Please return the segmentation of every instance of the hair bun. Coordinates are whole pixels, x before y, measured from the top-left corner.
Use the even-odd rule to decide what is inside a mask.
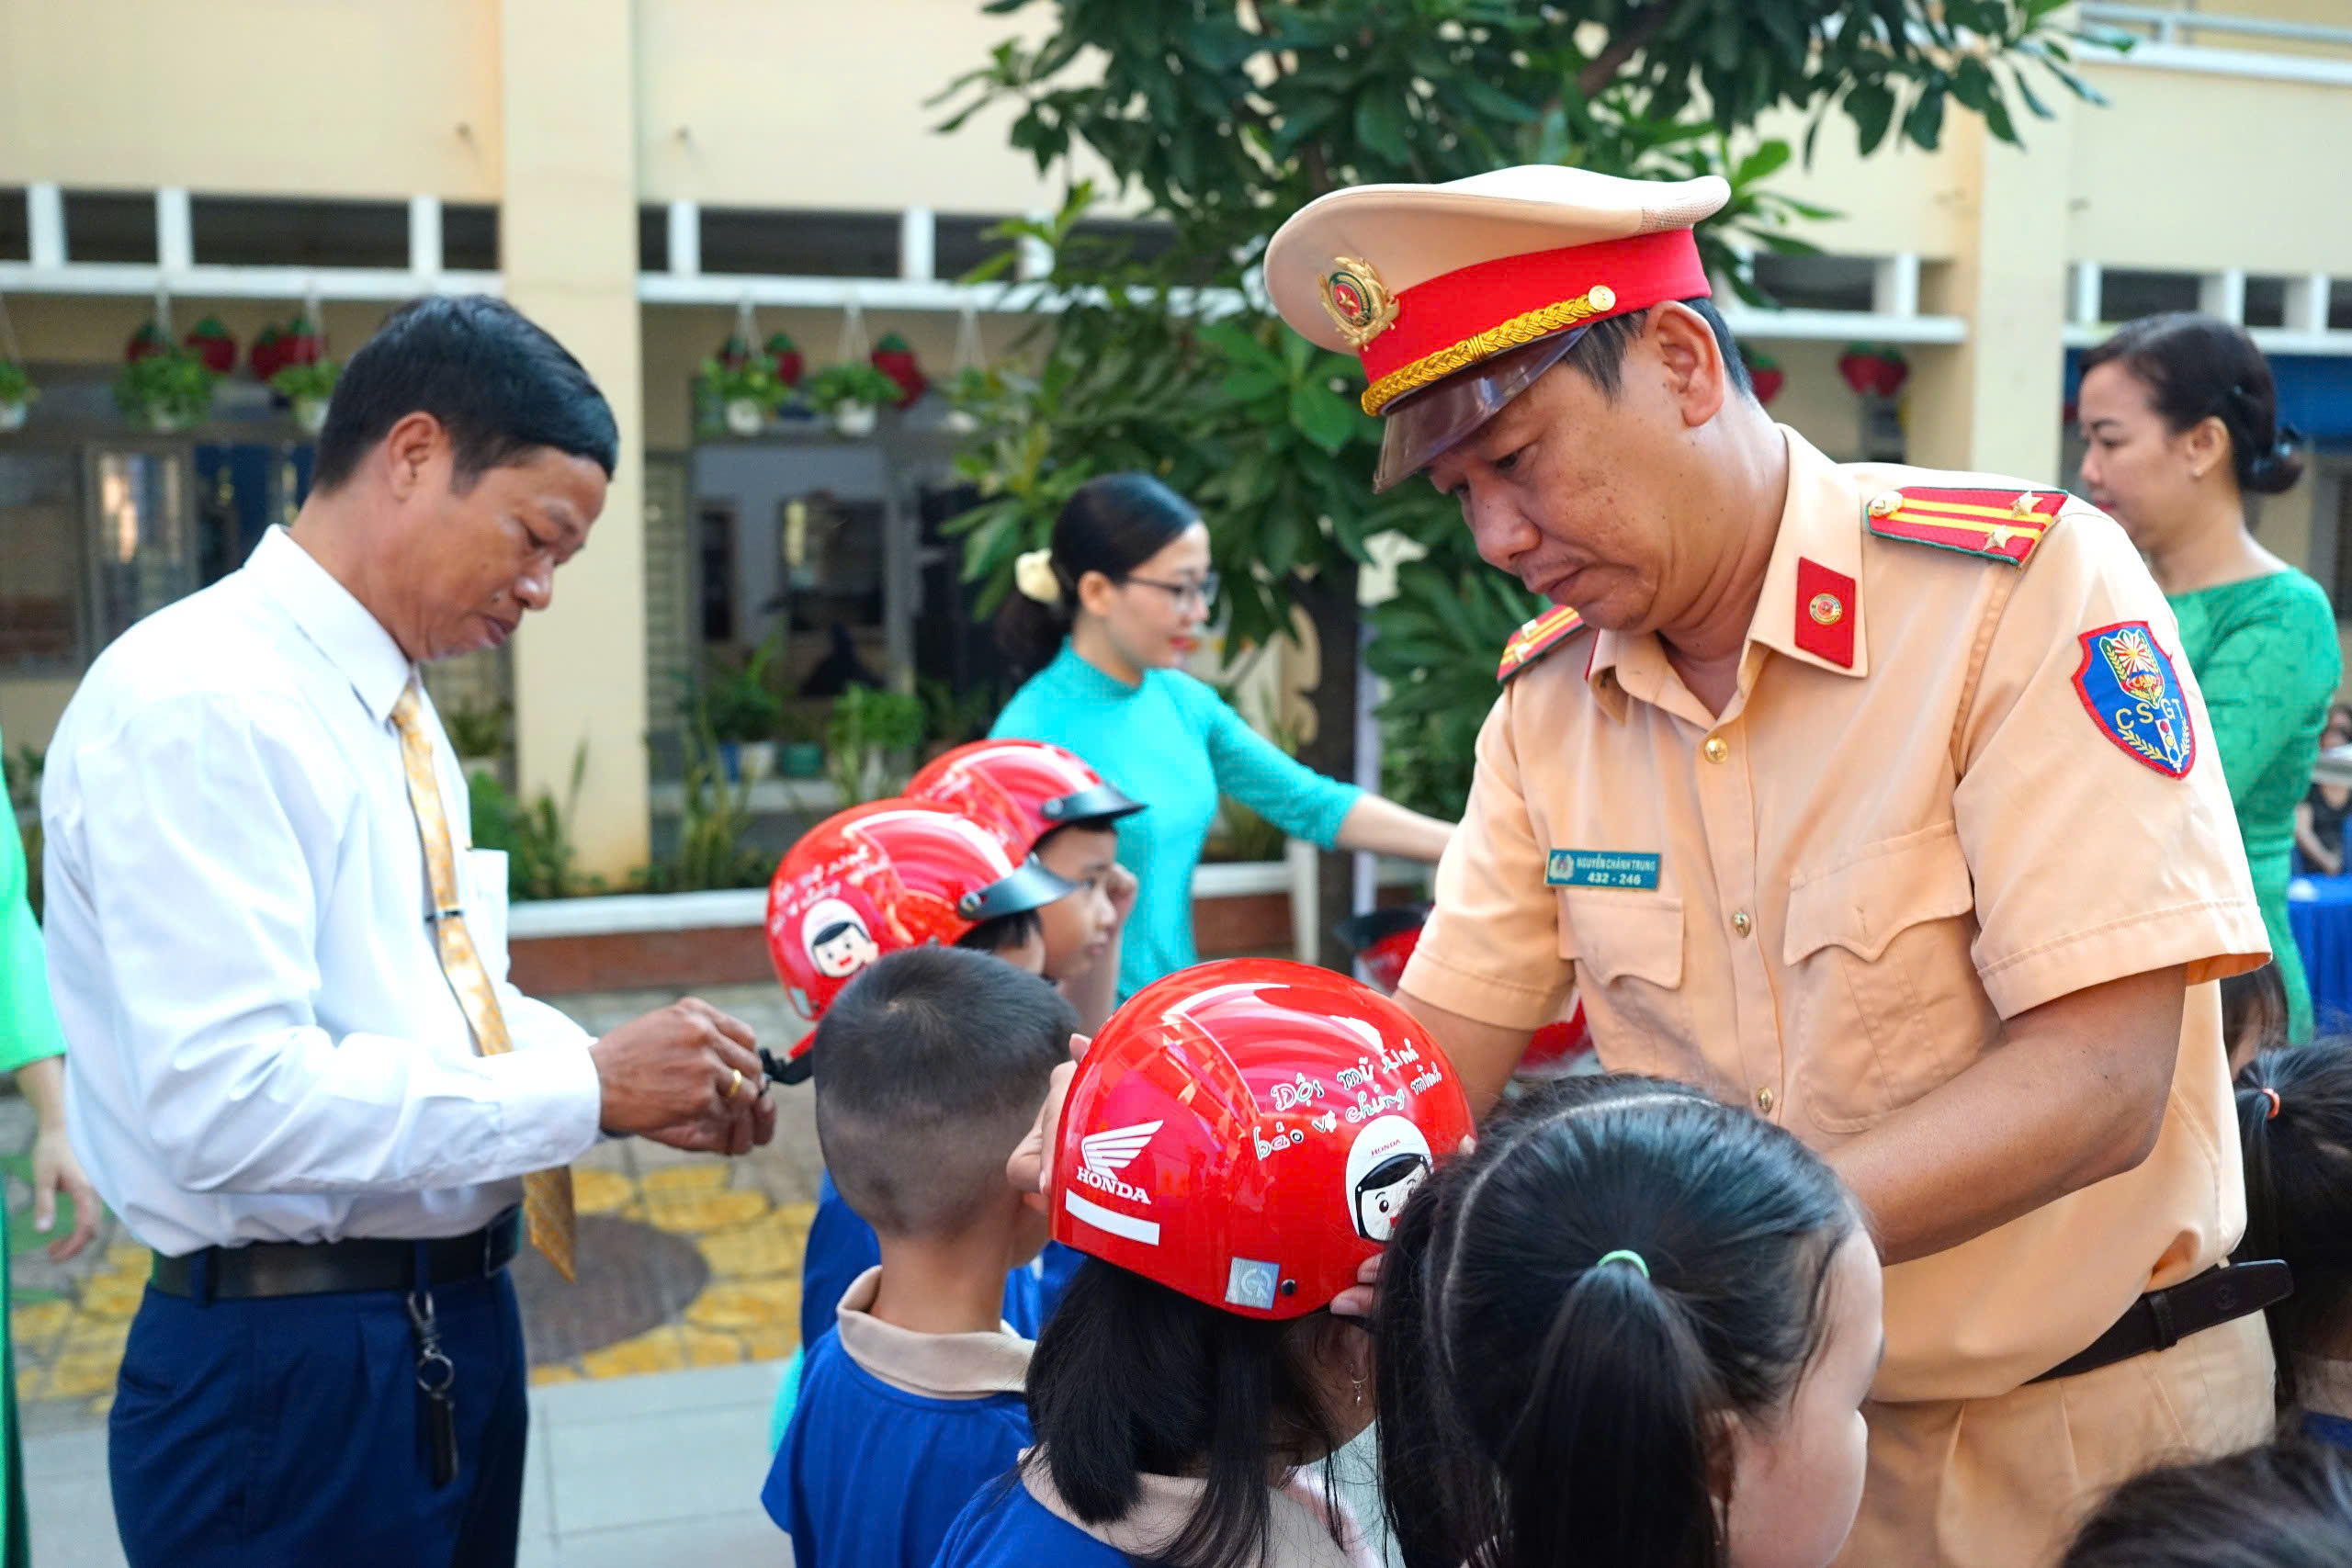
[[[2246,464],[2243,487],[2256,493],[2276,494],[2292,489],[2303,474],[2304,463],[2297,452],[2303,440],[2301,433],[2291,425],[2279,425],[2277,439],[2268,450],[2256,454]]]

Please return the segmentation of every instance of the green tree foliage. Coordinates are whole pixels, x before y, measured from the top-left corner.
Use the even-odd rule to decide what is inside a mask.
[[[1055,270],[1039,287],[1057,303],[1027,372],[996,376],[965,464],[988,498],[964,519],[967,571],[991,607],[1009,590],[1014,557],[1044,542],[1063,500],[1092,474],[1134,468],[1155,472],[1204,507],[1237,639],[1264,638],[1306,608],[1329,649],[1353,643],[1355,574],[1374,535],[1399,531],[1428,551],[1376,615],[1369,661],[1392,685],[1383,716],[1396,776],[1427,809],[1458,812],[1501,643],[1540,605],[1476,558],[1452,505],[1419,485],[1371,494],[1378,426],[1359,409],[1360,368],[1293,335],[1265,311],[1251,270],[1279,221],[1317,195],[1353,183],[1449,180],[1515,163],[1557,163],[1645,178],[1725,175],[1735,195],[1699,235],[1711,268],[1753,298],[1744,258],[1757,249],[1803,250],[1790,220],[1824,215],[1769,187],[1794,150],[1751,133],[1763,112],[1791,106],[1810,117],[1804,148],[1839,110],[1868,153],[1893,135],[1932,149],[1952,101],[1984,117],[1994,136],[2017,141],[2015,107],[2047,116],[2029,77],[2039,74],[2088,98],[2053,18],[2060,0],[1047,0],[1055,26],[1040,41],[1009,40],[941,95],[952,131],[986,105],[1013,105],[1011,141],[1052,173],[1083,152],[1112,171],[1122,199],[1173,224],[1173,246],[1146,260],[1086,221],[1097,192],[1080,181],[1054,220],[1005,230],[1053,247]],[[1314,764],[1345,773],[1354,692],[1342,659],[1328,659]],[[992,0],[989,13],[1021,12],[1034,0]]]

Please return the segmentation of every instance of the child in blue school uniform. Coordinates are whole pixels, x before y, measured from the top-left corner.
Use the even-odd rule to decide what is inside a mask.
[[[954,1525],[933,1568],[1122,1568],[1139,1561],[1216,1568],[1363,1568],[1377,1562],[1333,1491],[1325,1461],[1371,1423],[1372,1339],[1363,1322],[1329,1310],[1385,1242],[1409,1193],[1464,1142],[1472,1122],[1457,1079],[1430,1038],[1397,1005],[1351,980],[1302,964],[1248,959],[1203,964],[1155,982],[1132,998],[1088,1046],[1058,1109],[1050,1098],[1034,1143],[1051,1153],[1039,1185],[1057,1238],[1087,1256],[1039,1338],[1027,1385],[1037,1442],[1013,1472],[980,1491]]]
[[[2292,1292],[2266,1313],[2277,1360],[2281,1411],[2311,1439],[2352,1451],[2352,1037],[2337,1035],[2302,1045],[2275,1045],[2257,1054],[2235,1080],[2246,1198],[2246,1228],[2233,1262],[2280,1259],[2291,1274]]]
[[[979,953],[928,945],[882,956],[835,997],[818,1030],[814,1068],[816,1130],[843,1201],[875,1229],[882,1259],[842,1295],[835,1326],[807,1351],[797,1401],[761,1495],[769,1516],[792,1537],[795,1568],[924,1568],[958,1511],[982,1484],[1012,1465],[1031,1439],[1022,1393],[1032,1345],[1000,1318],[1005,1275],[1034,1258],[1046,1240],[1046,1223],[1007,1179],[1006,1162],[1037,1114],[1057,1064],[1066,1062],[1075,1019],[1067,1002],[1044,982]]]

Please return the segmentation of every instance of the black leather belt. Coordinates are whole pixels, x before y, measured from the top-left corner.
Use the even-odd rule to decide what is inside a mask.
[[[150,1286],[162,1292],[185,1299],[197,1295],[197,1260],[203,1259],[209,1278],[205,1292],[210,1299],[233,1300],[379,1291],[405,1291],[487,1277],[505,1267],[518,1252],[521,1231],[519,1210],[509,1209],[484,1228],[464,1235],[419,1241],[384,1238],[352,1238],[332,1243],[257,1243],[231,1247],[211,1247],[178,1257],[155,1256],[151,1270]],[[425,1280],[417,1280],[420,1247],[424,1255]]]
[[[2263,1309],[2290,1296],[2293,1286],[2288,1264],[2278,1260],[2258,1260],[2216,1267],[2175,1286],[2144,1294],[2106,1332],[2088,1348],[2031,1381],[2037,1382],[2075,1376],[2143,1354],[2166,1349],[2185,1337]]]

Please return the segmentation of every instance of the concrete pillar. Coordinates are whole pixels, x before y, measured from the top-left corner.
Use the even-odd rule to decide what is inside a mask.
[[[501,261],[508,299],[553,334],[585,365],[614,408],[621,436],[620,465],[588,547],[558,573],[553,608],[528,622],[513,647],[518,782],[527,798],[545,789],[564,799],[577,750],[584,741],[588,766],[571,829],[582,869],[616,881],[648,860],[650,824],[644,730],[643,463],[631,0],[500,0],[503,148]]]
[[[1923,310],[1963,316],[1970,323],[1969,340],[1955,348],[1923,348],[1913,355],[1914,373],[1907,401],[1906,447],[1910,461],[1926,466],[2007,474],[2041,485],[2064,482],[2060,471],[2064,359],[2062,334],[2070,306],[2066,243],[2073,110],[2062,95],[2043,95],[2059,115],[2052,122],[2018,116],[2025,150],[1993,140],[1977,116],[1954,107],[1944,124],[1968,197],[1956,258],[1923,280]]]

